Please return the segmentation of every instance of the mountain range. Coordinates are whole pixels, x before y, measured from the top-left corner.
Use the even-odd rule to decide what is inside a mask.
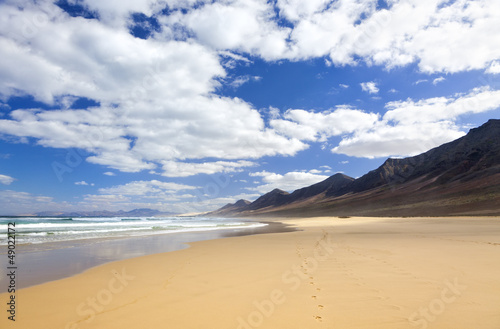
[[[378,168],[357,179],[338,173],[319,183],[289,193],[279,189],[275,189],[253,201],[240,200],[233,204],[229,204],[208,214],[214,216],[348,216],[437,216],[500,215],[500,120],[492,119],[480,127],[472,129],[465,136],[416,156],[405,158],[389,158]]]

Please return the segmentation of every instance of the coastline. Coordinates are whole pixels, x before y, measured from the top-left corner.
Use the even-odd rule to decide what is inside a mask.
[[[497,329],[500,325],[500,263],[500,218],[349,218],[319,217],[299,219],[276,219],[297,228],[293,232],[250,235],[190,243],[191,248],[139,257],[103,264],[71,277],[19,290],[16,294],[19,314],[15,324],[15,328],[134,328],[138,327],[211,328],[384,328],[468,328]],[[5,314],[0,319],[1,328],[14,327]],[[8,295],[0,293],[0,303],[5,306]]]
[[[83,272],[93,267],[116,261],[159,253],[170,252],[187,248],[193,242],[237,236],[284,232],[291,230],[287,226],[278,222],[259,221],[246,219],[245,221],[266,224],[266,226],[251,228],[238,228],[188,232],[179,232],[163,234],[147,235],[136,237],[128,237],[89,239],[45,243],[39,244],[20,245],[16,246],[16,255],[22,269],[19,273],[17,280],[16,288],[21,289],[40,284],[73,276]],[[7,292],[7,285],[4,284],[7,273],[5,265],[0,270],[0,293]],[[0,252],[3,262],[7,260],[6,248]]]

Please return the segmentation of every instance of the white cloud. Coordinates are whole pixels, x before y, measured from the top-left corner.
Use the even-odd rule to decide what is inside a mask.
[[[296,60],[327,56],[326,65],[355,65],[358,57],[370,65],[383,65],[389,68],[416,63],[422,72],[430,73],[441,72],[457,72],[485,68],[500,57],[499,43],[500,29],[497,23],[500,18],[500,4],[495,0],[479,0],[472,2],[461,0],[443,4],[442,0],[410,1],[392,1],[388,9],[377,9],[377,1],[338,1],[333,5],[325,0],[300,1],[296,0],[281,0],[274,3],[260,0],[238,0],[224,3],[214,2],[162,20],[166,28],[172,29],[177,23],[193,32],[197,40],[215,49],[243,51],[269,60],[286,59]],[[275,10],[279,11],[279,18],[286,18],[291,25],[285,28],[277,26]]]
[[[16,181],[14,180],[16,179],[6,175],[1,175],[0,173],[0,183],[5,185],[9,185],[14,181]]]
[[[421,83],[428,82],[428,80],[426,79],[420,79],[415,82],[413,83],[416,85],[420,84]]]
[[[195,175],[200,174],[212,174],[220,172],[234,172],[241,171],[243,168],[257,165],[254,162],[241,160],[236,162],[222,161],[213,162],[195,163],[187,163],[171,161],[165,161],[163,164],[163,176],[170,177],[186,177]]]
[[[103,175],[112,176],[116,176],[116,174],[112,172],[106,172],[102,174],[105,174]]]
[[[126,27],[130,22],[129,16],[133,13],[138,12],[143,13],[147,16],[151,16],[156,12],[164,8],[165,6],[165,1],[149,0],[109,0],[105,1],[95,0],[84,0],[77,3],[84,5],[89,10],[98,14],[100,20],[109,25],[117,27]],[[170,9],[178,8],[182,8],[193,4],[196,1],[188,0],[184,0],[180,1],[176,0],[169,0],[168,3]]]
[[[339,84],[339,86],[345,89],[349,88],[349,85],[345,84]]]
[[[170,182],[165,182],[157,180],[152,180],[148,181],[134,181],[121,185],[98,189],[99,194],[90,194],[85,196],[84,200],[76,205],[79,209],[93,207],[100,209],[121,210],[119,209],[149,208],[173,212],[189,212],[195,210],[199,211],[200,208],[195,209],[192,203],[201,202],[198,207],[203,207],[203,201],[209,198],[202,198],[201,193],[194,193],[200,187]],[[190,199],[193,201],[184,201]]]
[[[306,1],[294,0],[278,0],[277,5],[280,10],[280,14],[286,18],[291,21],[299,21],[305,18],[309,18],[314,14],[322,12],[328,4],[329,0],[310,0]]]
[[[302,110],[289,110],[279,119],[271,120],[270,124],[278,133],[301,140],[319,142],[328,140],[331,136],[342,136],[341,142],[332,149],[333,153],[345,154],[351,156],[372,158],[376,157],[399,156],[409,156],[424,152],[432,148],[460,137],[466,134],[454,123],[463,115],[488,112],[500,108],[500,90],[493,90],[488,87],[474,88],[468,93],[418,100],[393,101],[385,104],[386,112],[383,117],[373,113],[369,113],[348,107],[340,107],[335,110],[321,113]]]
[[[221,56],[229,58],[237,62],[242,62],[248,65],[254,62],[245,57],[235,53],[229,51],[223,50],[222,50],[218,52]]]
[[[156,180],[149,181],[135,181],[122,185],[107,188],[103,188],[99,189],[99,193],[103,195],[135,196],[139,196],[143,197],[147,196],[157,198],[161,198],[168,194],[173,194],[179,191],[196,189],[198,187],[168,182],[163,182]]]
[[[131,203],[131,198],[121,195],[110,194],[108,195],[105,194],[101,195],[86,195],[84,198],[84,202],[88,202],[94,206],[98,209],[114,209],[122,203]]]
[[[372,81],[373,82],[364,82],[360,84],[363,91],[367,92],[370,94],[376,94],[379,92],[379,88],[378,88],[376,83]]]
[[[405,101],[390,102],[385,105],[388,110],[380,121],[368,129],[357,131],[350,136],[344,137],[337,147],[332,148],[332,152],[357,157],[365,157],[410,156],[424,152],[432,148],[461,137],[465,134],[454,122],[458,117],[465,114],[482,113],[500,108],[500,92],[485,87],[474,89],[467,94],[460,94],[449,97],[442,97],[426,99],[416,101],[409,99]]]
[[[271,120],[270,125],[278,132],[286,136],[309,141],[324,141],[330,137],[353,132],[360,129],[365,129],[372,126],[378,119],[378,115],[373,113],[367,113],[359,110],[344,106],[339,106],[336,110],[317,113],[300,110],[287,110],[282,119]]]
[[[435,78],[432,83],[434,84],[432,85],[437,85],[437,84],[446,80],[444,77],[437,77],[439,78]]]
[[[233,87],[234,88],[238,88],[242,85],[250,81],[250,76],[239,76],[241,77],[236,77],[229,85]]]
[[[286,39],[289,32],[289,28],[281,28],[273,21],[274,12],[272,7],[264,1],[235,0],[227,3],[216,2],[199,7],[184,14],[180,12],[173,13],[167,17],[162,17],[161,20],[165,25],[170,27],[176,24],[180,24],[193,32],[201,43],[220,50],[233,50],[242,51],[252,54],[257,54],[267,59],[278,59],[286,51]]]
[[[212,210],[232,201],[232,199],[210,196],[203,196],[201,192],[197,192],[198,187],[168,182],[163,182],[156,180],[149,181],[135,181],[122,185],[99,189],[99,194],[91,195],[85,195],[82,200],[73,203],[63,202],[56,202],[50,197],[21,192],[6,190],[0,190],[0,209],[2,209],[2,215],[32,214],[43,211],[57,211],[61,212],[107,210],[113,211],[143,208],[157,209],[161,211],[180,213]]]
[[[500,74],[500,61],[496,61],[492,62],[490,66],[489,66],[485,72],[491,74]]]
[[[371,158],[380,157],[396,157],[409,156],[419,154],[442,144],[458,138],[464,135],[456,126],[449,122],[445,121],[441,122],[427,122],[405,125],[406,124],[390,125],[386,123],[382,123],[370,130],[360,132],[349,137],[344,138],[337,147],[332,149],[332,153],[345,154],[350,156]]]
[[[51,104],[60,104],[63,109],[46,112],[38,109],[14,111],[0,121],[0,132],[21,138],[32,137],[45,147],[84,149],[92,154],[86,161],[126,172],[137,172],[143,170],[153,170],[164,163],[180,162],[181,167],[191,159],[213,158],[223,160],[253,159],[268,155],[292,155],[307,148],[306,144],[294,139],[285,138],[266,128],[263,118],[253,106],[237,98],[220,97],[214,94],[226,72],[220,63],[220,53],[198,43],[169,40],[140,39],[132,37],[126,28],[120,28],[108,22],[70,17],[55,5],[44,2],[44,9],[26,0],[22,11],[16,5],[2,4],[0,31],[9,31],[9,35],[0,35],[0,74],[3,78],[0,84],[0,96],[6,97],[29,93],[38,100]],[[82,110],[67,109],[74,97],[86,97],[100,102],[100,106]],[[41,24],[27,38],[24,23],[43,13],[48,20]],[[118,16],[138,8],[150,13],[150,2],[144,1],[137,8],[127,2]],[[104,13],[113,6],[88,2],[90,7]],[[244,57],[231,53],[233,58],[241,61]],[[249,77],[256,81],[260,77]],[[223,51],[226,56],[231,52]]]
[[[251,189],[255,190],[261,193],[265,193],[269,192],[274,189],[277,188],[290,192],[300,188],[306,187],[324,180],[330,176],[320,175],[308,172],[289,172],[283,175],[264,171],[261,172],[252,173],[248,174],[253,177],[262,177],[262,182],[266,184],[264,184]]]
[[[82,96],[104,102],[130,101],[160,93],[166,96],[175,96],[210,92],[216,85],[212,78],[225,75],[216,54],[199,45],[173,41],[157,42],[138,39],[129,34],[126,29],[111,28],[96,20],[79,19],[70,17],[53,4],[49,13],[34,5],[28,3],[21,12],[17,6],[1,5],[2,17],[0,31],[9,31],[0,40],[3,61],[0,65],[0,71],[8,83],[0,83],[0,94],[9,95],[17,90],[34,95],[36,99],[46,102],[53,102],[54,98],[60,95]],[[26,34],[26,21],[36,22],[39,15],[46,15],[46,21],[35,28],[33,34]]]
[[[242,199],[244,200],[253,201],[262,195],[259,193],[243,193],[236,195],[232,196],[233,200],[232,203]]]
[[[2,211],[2,215],[10,215],[29,214],[33,212],[44,210],[48,210],[54,205],[53,200],[51,197],[36,195],[31,194],[26,192],[21,192],[9,190],[0,190],[0,204]]]
[[[269,117],[272,119],[276,119],[280,118],[281,114],[280,110],[277,108],[270,106],[268,110],[269,114]]]
[[[78,181],[80,182],[75,182],[75,185],[86,186],[90,185],[85,181]]]
[[[476,88],[472,90],[467,94],[459,94],[449,97],[440,97],[425,99],[417,101],[411,100],[390,102],[386,104],[387,111],[382,119],[388,121],[392,121],[408,125],[421,122],[437,122],[443,120],[452,120],[463,114],[481,113],[496,109],[500,106],[500,90],[492,90],[487,86],[482,88]]]
[[[228,84],[234,88],[237,88],[246,83],[250,81],[257,81],[261,80],[261,77],[257,76],[253,76],[245,75],[246,76],[241,76],[237,77],[231,82]]]

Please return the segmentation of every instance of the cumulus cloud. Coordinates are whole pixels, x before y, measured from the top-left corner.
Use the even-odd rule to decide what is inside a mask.
[[[238,0],[224,3],[216,2],[206,4],[185,12],[179,12],[161,20],[167,30],[180,25],[191,31],[200,42],[216,49],[243,51],[270,60],[289,58],[294,60],[328,56],[327,66],[331,63],[338,65],[356,64],[358,57],[370,65],[383,65],[389,68],[416,63],[422,72],[430,73],[441,72],[454,72],[485,68],[500,57],[500,48],[497,41],[500,34],[498,25],[500,4],[494,0],[479,0],[471,3],[464,0],[451,2],[444,4],[439,0],[413,1],[391,1],[387,9],[377,8],[377,1],[338,1],[333,4],[325,0],[300,1],[296,0],[280,0],[275,3],[258,0],[250,1]],[[277,18],[287,19],[288,23],[286,27],[276,24]],[[462,49],[458,53],[452,49]]]
[[[323,142],[334,136],[341,136],[340,144],[331,149],[333,153],[345,154],[351,156],[368,158],[394,156],[409,156],[424,152],[432,148],[460,137],[466,133],[454,123],[462,116],[468,114],[484,113],[500,108],[500,90],[494,90],[489,87],[473,88],[467,93],[456,94],[446,97],[439,97],[416,100],[411,99],[389,102],[385,104],[386,112],[383,116],[346,106],[339,106],[337,109],[319,113],[312,111],[294,109],[286,111],[281,117],[270,121],[271,127],[277,132],[285,136],[305,141]]]
[[[416,101],[409,99],[405,101],[390,102],[386,104],[387,111],[381,120],[368,129],[359,130],[349,136],[344,137],[337,147],[332,148],[332,152],[359,157],[367,157],[408,156],[418,154],[440,145],[458,138],[465,134],[454,122],[460,115],[491,111],[500,107],[500,91],[492,90],[487,87],[473,89],[467,94],[458,94],[453,96],[424,99]]]
[[[94,184],[90,184],[85,181],[78,181],[80,182],[75,182],[75,185],[85,186],[92,185]]]
[[[448,97],[439,97],[419,100],[417,101],[410,99],[403,101],[390,102],[386,104],[387,111],[383,118],[387,121],[392,121],[408,125],[421,122],[437,122],[443,120],[452,120],[461,115],[486,112],[500,107],[500,90],[493,90],[487,86],[481,88],[475,88],[466,94],[458,94]]]
[[[160,21],[169,27],[179,24],[193,32],[201,43],[215,49],[241,51],[261,56],[266,59],[279,59],[286,50],[286,39],[289,33],[289,28],[279,27],[273,19],[274,9],[265,1],[258,0],[254,1],[237,0],[230,2],[213,2],[184,13],[179,11],[166,17],[162,17]]]
[[[379,92],[379,88],[378,88],[376,83],[372,81],[373,82],[364,82],[360,84],[363,91],[367,92],[370,94],[376,94]]]
[[[184,190],[189,190],[196,189],[197,187],[169,182],[164,182],[156,180],[149,181],[135,181],[122,185],[107,188],[103,188],[99,189],[99,193],[106,195],[115,195],[138,196],[149,196],[153,195],[156,197],[160,197],[159,193],[164,194],[172,194]]]
[[[6,175],[1,175],[0,173],[0,183],[5,185],[9,185],[14,181],[16,181],[14,180],[16,179]]]
[[[407,125],[403,124],[395,125],[391,125],[383,122],[369,130],[359,132],[349,137],[343,138],[339,145],[331,150],[334,153],[345,154],[350,156],[371,158],[380,157],[398,157],[415,155],[426,151],[432,148],[460,137],[464,135],[457,126],[450,122],[445,121],[443,122],[427,122]]]
[[[226,73],[220,62],[219,53],[199,43],[170,40],[144,40],[132,37],[127,30],[110,25],[103,21],[70,17],[58,7],[44,2],[43,8],[26,0],[23,8],[8,3],[0,5],[2,18],[0,31],[10,31],[0,38],[0,53],[3,60],[0,64],[0,73],[4,78],[0,84],[0,94],[3,98],[27,93],[48,104],[61,104],[61,110],[45,111],[40,109],[16,110],[0,121],[0,132],[21,138],[34,137],[40,145],[57,148],[80,148],[92,153],[86,161],[126,172],[151,170],[179,160],[181,167],[186,160],[210,157],[223,160],[253,159],[268,155],[294,155],[308,146],[296,139],[286,138],[265,127],[264,119],[252,105],[239,99],[217,96],[215,92]],[[70,109],[71,101],[80,96],[97,101],[100,105],[82,110]],[[24,34],[26,21],[32,21],[40,14],[47,19],[29,35]],[[112,8],[92,2],[88,6],[102,12]],[[125,4],[127,12],[136,8]],[[150,8],[145,1],[141,9]],[[240,60],[244,57],[232,55]],[[171,170],[165,175],[172,176]]]
[[[191,176],[202,173],[203,174],[214,174],[220,172],[234,172],[241,171],[242,168],[254,166],[257,164],[253,162],[241,160],[236,162],[224,161],[211,162],[195,163],[187,163],[171,161],[165,161],[163,164],[163,176],[170,177],[186,177]]]
[[[250,173],[249,175],[253,177],[261,177],[263,184],[251,189],[258,191],[258,192],[262,193],[266,193],[276,188],[291,192],[297,189],[315,184],[328,178],[329,176],[308,172],[289,172],[283,175],[265,171],[260,172]]]
[[[303,110],[289,110],[285,112],[282,119],[271,120],[270,125],[278,132],[286,136],[308,141],[324,141],[330,137],[353,132],[357,130],[369,128],[378,120],[378,115],[373,113],[367,113],[363,111],[344,106],[341,106],[334,110],[322,112],[314,112]]]

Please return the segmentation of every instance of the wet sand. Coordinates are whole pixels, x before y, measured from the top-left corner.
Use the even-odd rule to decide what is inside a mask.
[[[158,253],[168,252],[188,248],[188,243],[192,242],[236,236],[242,236],[246,235],[283,232],[294,230],[279,222],[269,222],[267,226],[252,228],[245,228],[189,232],[183,232],[135,237],[129,237],[70,241],[16,246],[16,261],[20,268],[16,280],[16,287],[20,289],[39,284],[72,276],[90,268],[110,262]],[[7,291],[7,265],[0,267],[0,293]],[[2,250],[0,256],[3,262],[7,262],[6,250]]]

